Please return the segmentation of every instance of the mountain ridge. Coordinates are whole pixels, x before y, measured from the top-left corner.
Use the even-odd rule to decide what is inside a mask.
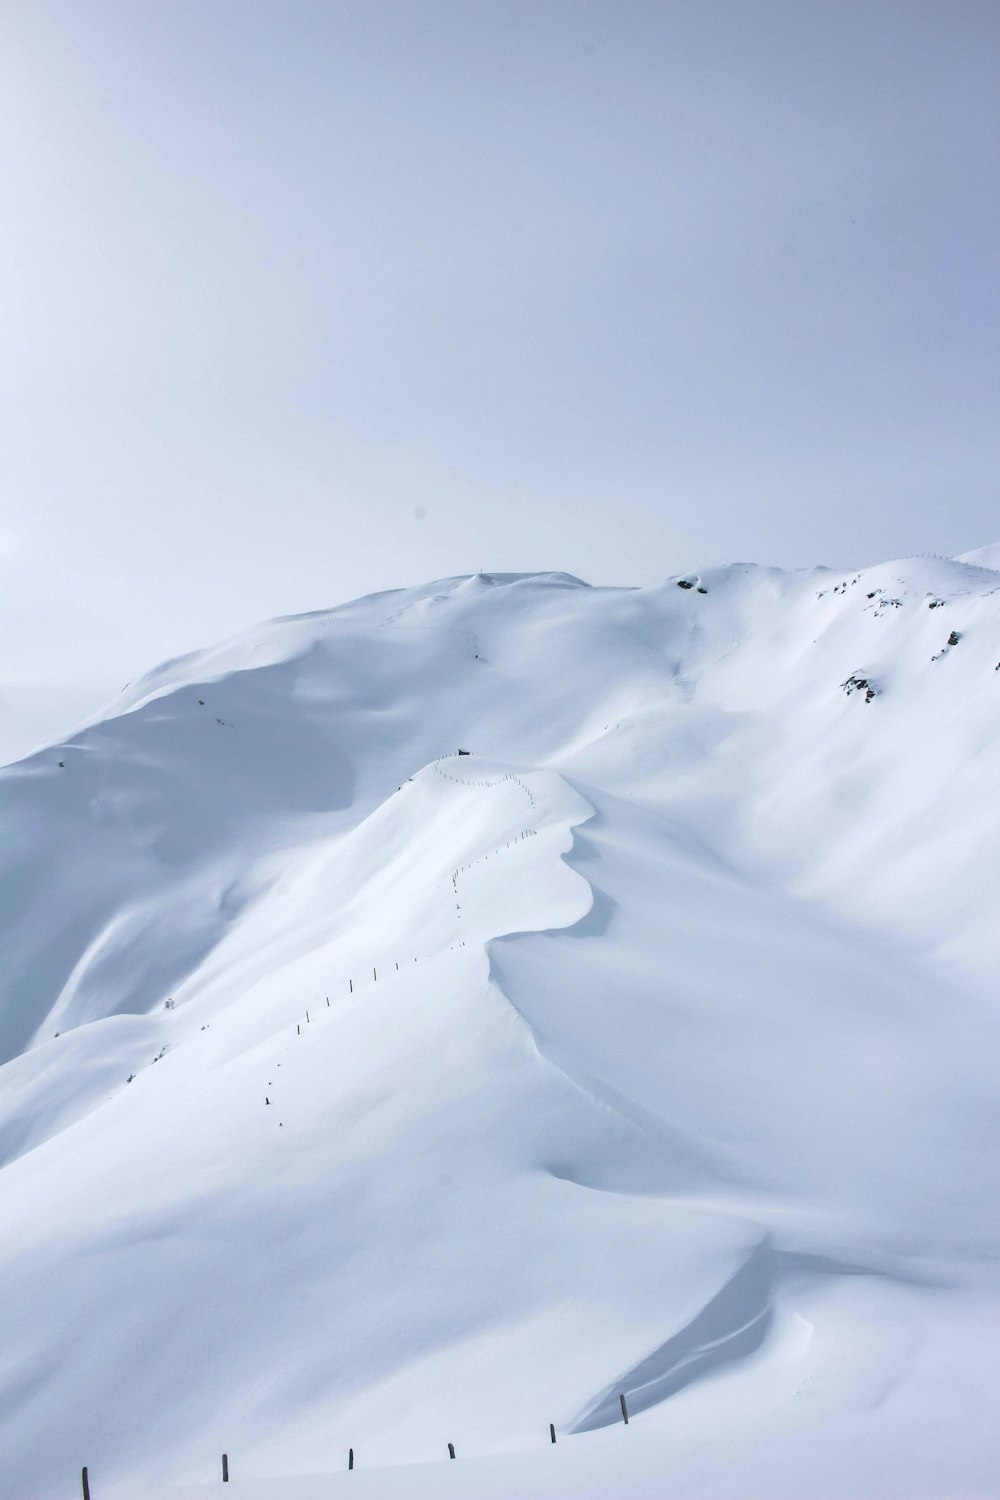
[[[736,1411],[757,1412],[754,1442],[812,1443],[815,1419],[849,1443],[885,1381],[905,1393],[877,1419],[903,1485],[922,1465],[941,1390],[915,1345],[976,1373],[965,1435],[985,1474],[989,1348],[996,1346],[998,1127],[994,1105],[1000,1023],[992,997],[1000,827],[992,809],[1000,710],[1000,581],[980,562],[990,547],[954,561],[918,558],[846,573],[736,565],[675,576],[653,590],[594,588],[568,575],[469,575],[286,618],[159,667],[125,693],[115,714],[1,772],[0,1185],[10,1235],[0,1257],[14,1313],[0,1408],[7,1486],[46,1499],[87,1456],[126,1491],[158,1474],[192,1483],[228,1443],[261,1475],[326,1470],[355,1441],[380,1465],[431,1458],[447,1423],[469,1453],[517,1451],[551,1420],[575,1443],[598,1442],[623,1384],[673,1464],[678,1421],[704,1455]],[[791,1393],[806,1377],[826,1390],[805,1422]]]

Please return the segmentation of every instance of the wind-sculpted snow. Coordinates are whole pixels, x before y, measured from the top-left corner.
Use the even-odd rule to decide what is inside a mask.
[[[268,1475],[324,1474],[266,1491],[280,1500],[330,1493],[465,1496],[850,1494],[856,1500],[985,1494],[996,1472],[1000,1159],[996,785],[1000,723],[1000,579],[990,547],[955,561],[921,558],[842,575],[736,566],[680,575],[652,591],[592,588],[565,574],[459,578],[277,623],[150,673],[102,721],[0,774],[0,1259],[5,1311],[0,1374],[0,1497],[37,1500],[72,1493],[87,1462],[95,1500],[127,1500],[217,1480],[220,1453],[230,1454],[234,1498]]]

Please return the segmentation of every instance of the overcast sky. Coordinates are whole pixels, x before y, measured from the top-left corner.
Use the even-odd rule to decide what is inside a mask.
[[[370,591],[473,570],[567,569],[594,582],[648,584],[679,570],[735,559],[844,566],[922,551],[951,554],[1000,539],[1000,88],[1000,6],[993,0],[4,0],[0,21],[2,336],[0,340],[0,760],[64,730],[150,665],[273,614],[318,608]]]

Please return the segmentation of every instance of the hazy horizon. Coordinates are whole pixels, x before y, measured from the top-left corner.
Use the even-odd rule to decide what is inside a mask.
[[[154,663],[273,615],[321,608],[373,591],[466,572],[566,570],[594,582],[648,585],[675,572],[741,558],[786,566],[854,566],[922,552],[953,556],[999,539],[997,297],[1000,15],[992,4],[658,3],[580,0],[300,3],[12,0],[0,21],[4,179],[4,434],[0,505],[0,760],[60,732]]]

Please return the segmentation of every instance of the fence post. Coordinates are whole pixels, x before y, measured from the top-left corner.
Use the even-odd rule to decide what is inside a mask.
[[[549,1427],[551,1443],[554,1445],[556,1442],[556,1434],[554,1424],[550,1423]]]
[[[228,1454],[223,1453],[222,1458],[222,1480],[225,1484],[229,1482]]]
[[[83,1466],[82,1471],[82,1488],[83,1500],[91,1500],[89,1483],[88,1470],[87,1466]]]
[[[450,1442],[448,1444],[449,1458],[452,1459],[456,1457],[454,1444]]]
[[[628,1426],[629,1419],[625,1395],[623,1392],[620,1396],[620,1400],[621,1408],[624,1424]]]
[[[353,1470],[354,1466],[354,1452],[353,1447],[349,1448],[348,1461],[348,1471]]]

